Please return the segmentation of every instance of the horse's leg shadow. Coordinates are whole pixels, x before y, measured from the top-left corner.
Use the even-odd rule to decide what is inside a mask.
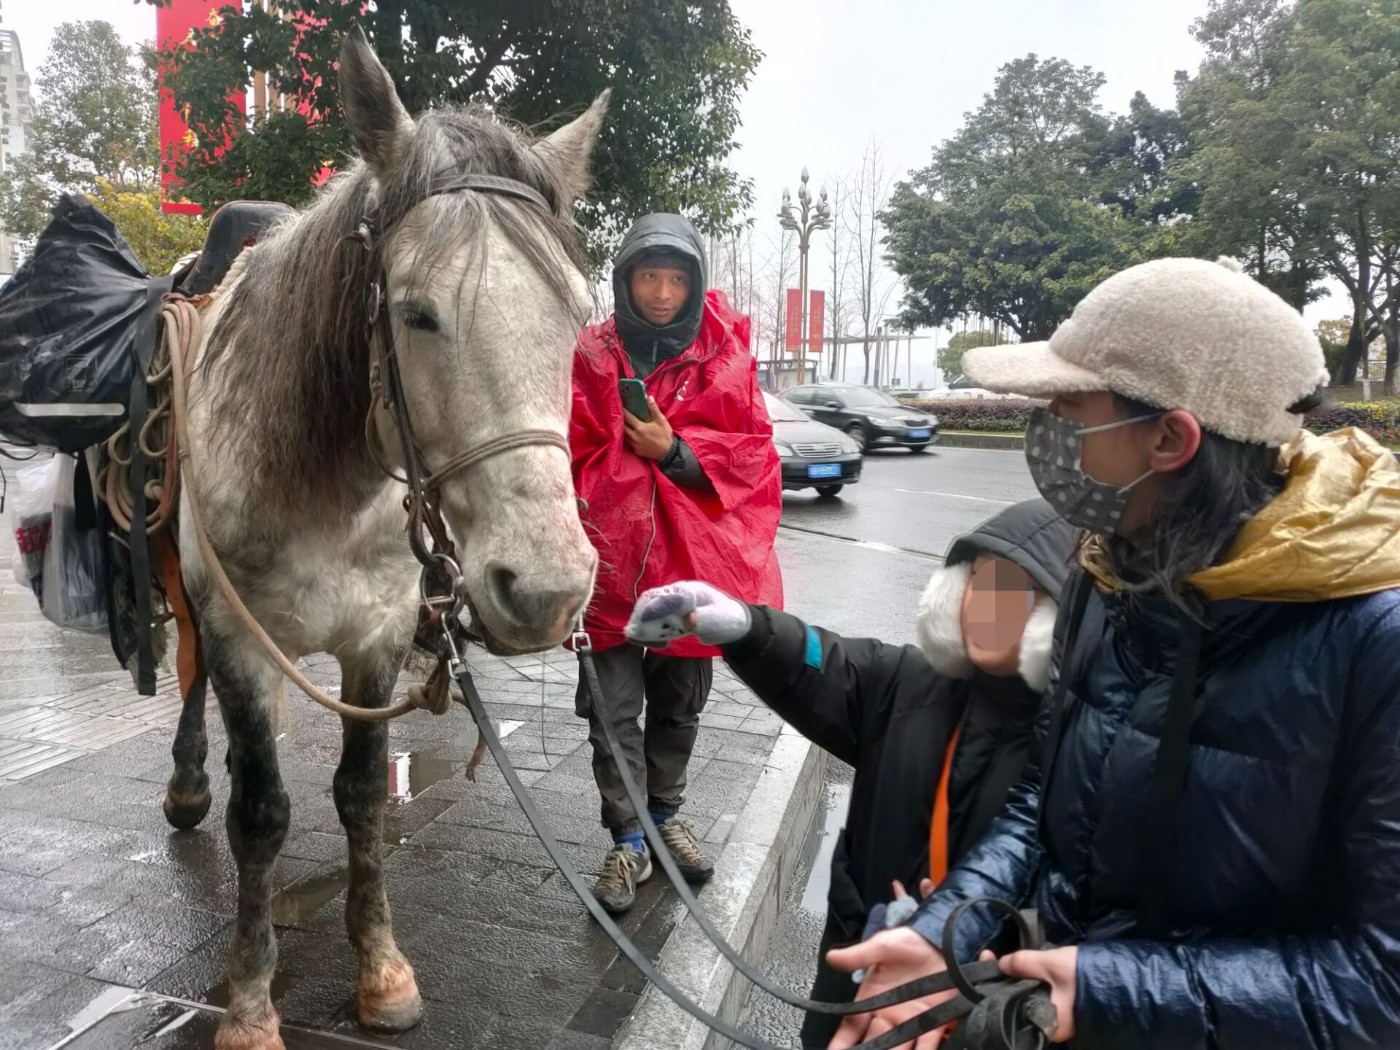
[[[348,839],[349,877],[346,912],[347,931],[359,958],[356,992],[358,1022],[369,1030],[402,1031],[415,1026],[422,1016],[422,1005],[412,968],[395,944],[382,870],[382,836],[387,793],[387,723],[343,719],[343,753],[334,778],[334,800]],[[346,702],[371,709],[389,705],[403,656],[402,652],[341,660],[343,682],[342,695]]]
[[[216,1050],[283,1050],[278,1016],[269,993],[278,955],[271,913],[272,882],[275,862],[290,824],[290,800],[279,773],[275,740],[275,696],[280,673],[253,649],[252,642],[205,635],[209,677],[216,693],[229,740],[230,794],[226,819],[228,838],[238,871],[238,908],[229,964],[229,1004],[215,1037]]]
[[[211,805],[210,783],[204,767],[208,749],[205,716],[208,675],[202,669],[196,675],[189,690],[183,697],[183,706],[172,750],[174,769],[168,782],[163,807],[166,818],[173,827],[181,831],[193,829],[204,819]]]

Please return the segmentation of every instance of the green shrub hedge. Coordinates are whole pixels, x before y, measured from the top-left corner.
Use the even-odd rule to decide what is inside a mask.
[[[906,402],[909,406],[937,415],[944,430],[1001,433],[1019,433],[1025,431],[1031,411],[1043,402],[1024,399],[968,399],[919,399]],[[1313,432],[1324,433],[1350,427],[1362,428],[1390,448],[1400,447],[1400,400],[1331,403],[1306,416],[1306,425]]]

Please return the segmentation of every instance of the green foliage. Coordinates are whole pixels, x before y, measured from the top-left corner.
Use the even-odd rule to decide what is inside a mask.
[[[161,212],[159,189],[124,190],[100,179],[97,190],[89,193],[88,197],[96,207],[111,219],[148,271],[154,274],[167,274],[181,256],[201,248],[205,232],[204,223],[198,218],[182,215],[166,215]]]
[[[994,89],[956,135],[935,150],[931,165],[897,187],[884,218],[891,264],[906,284],[905,315],[935,327],[972,315],[997,320],[1024,340],[1045,339],[1092,286],[1141,257],[1142,228],[1120,209],[1102,203],[1124,184],[1124,157],[1133,150],[1096,101],[1104,77],[1091,69],[1032,55],[1001,67]],[[1109,160],[1116,144],[1119,164]]]
[[[938,350],[937,361],[938,367],[945,377],[956,377],[962,373],[962,359],[965,352],[976,347],[996,345],[1002,341],[994,332],[983,329],[956,333],[950,339],[947,345]]]
[[[725,0],[653,0],[644,4],[620,4],[610,0],[476,0],[381,0],[361,19],[356,5],[310,0],[287,0],[279,5],[287,18],[258,9],[225,10],[221,25],[198,31],[195,49],[178,56],[165,77],[179,104],[187,107],[198,144],[176,168],[188,195],[209,210],[234,197],[302,201],[312,193],[311,177],[325,165],[342,163],[351,148],[338,104],[335,65],[340,39],[354,21],[361,21],[412,113],[432,105],[477,102],[529,126],[549,125],[581,110],[607,87],[615,92],[595,160],[594,188],[580,212],[597,258],[607,255],[636,214],[657,210],[683,211],[707,232],[724,232],[751,202],[751,186],[726,165],[738,126],[738,100],[761,56]],[[242,117],[227,104],[228,95],[247,81],[249,69],[264,72],[313,114],[309,122],[293,109]],[[325,25],[307,27],[301,16],[315,14]]]
[[[55,31],[50,56],[36,76],[37,105],[30,131],[30,152],[20,157],[0,182],[0,224],[24,240],[36,236],[49,221],[49,209],[59,192],[96,191],[100,180],[124,188],[154,187],[158,160],[155,78],[149,64],[123,43],[112,26],[104,21],[64,22]]]

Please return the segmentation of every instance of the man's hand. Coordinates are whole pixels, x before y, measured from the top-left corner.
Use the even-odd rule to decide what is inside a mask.
[[[705,644],[718,646],[741,640],[751,629],[750,613],[747,606],[708,584],[698,581],[684,581],[646,591],[639,598],[624,632],[630,640],[641,645],[662,646],[677,638],[692,634]]]
[[[624,409],[624,435],[630,449],[640,457],[659,461],[670,450],[674,434],[669,422],[661,412],[654,398],[647,397],[652,419],[645,423]]]
[[[1073,1016],[1077,983],[1077,947],[1063,947],[1041,951],[1022,951],[1009,954],[1000,960],[1001,969],[1005,974],[1018,980],[1039,980],[1050,985],[1052,1002],[1057,1012],[1057,1027],[1051,1042],[1064,1044],[1074,1037]]]
[[[944,971],[946,967],[941,953],[911,928],[901,927],[885,931],[858,945],[828,952],[827,961],[837,969],[847,972],[866,969],[867,975],[855,998],[862,999],[880,994],[918,978]],[[955,990],[891,1006],[877,1012],[845,1017],[829,1045],[829,1050],[847,1050],[863,1041],[877,1037],[957,995]],[[935,1050],[942,1043],[946,1027],[922,1034],[917,1041],[904,1044],[901,1050]]]

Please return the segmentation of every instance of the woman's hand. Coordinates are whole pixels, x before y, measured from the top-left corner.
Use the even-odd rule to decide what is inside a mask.
[[[643,422],[624,408],[624,435],[630,449],[640,457],[653,460],[661,460],[670,450],[674,435],[672,428],[660,410],[654,398],[648,397],[648,404],[651,414],[651,421]]]
[[[1074,1037],[1073,1016],[1077,983],[1077,947],[1063,947],[1040,951],[1022,951],[1009,954],[1000,960],[1001,969],[1005,974],[1018,980],[1038,980],[1050,985],[1052,1002],[1057,1012],[1057,1027],[1051,1041],[1055,1043],[1067,1042]]]
[[[858,992],[857,1000],[883,993],[918,978],[945,971],[946,965],[940,952],[911,928],[900,927],[882,932],[857,946],[829,951],[826,959],[836,969],[851,973],[866,968],[867,975]],[[847,1050],[861,1042],[879,1036],[957,995],[956,991],[945,992],[891,1006],[877,1012],[845,1017],[829,1045],[829,1050]],[[922,1034],[916,1041],[903,1044],[902,1050],[936,1050],[944,1038],[945,1027]]]

